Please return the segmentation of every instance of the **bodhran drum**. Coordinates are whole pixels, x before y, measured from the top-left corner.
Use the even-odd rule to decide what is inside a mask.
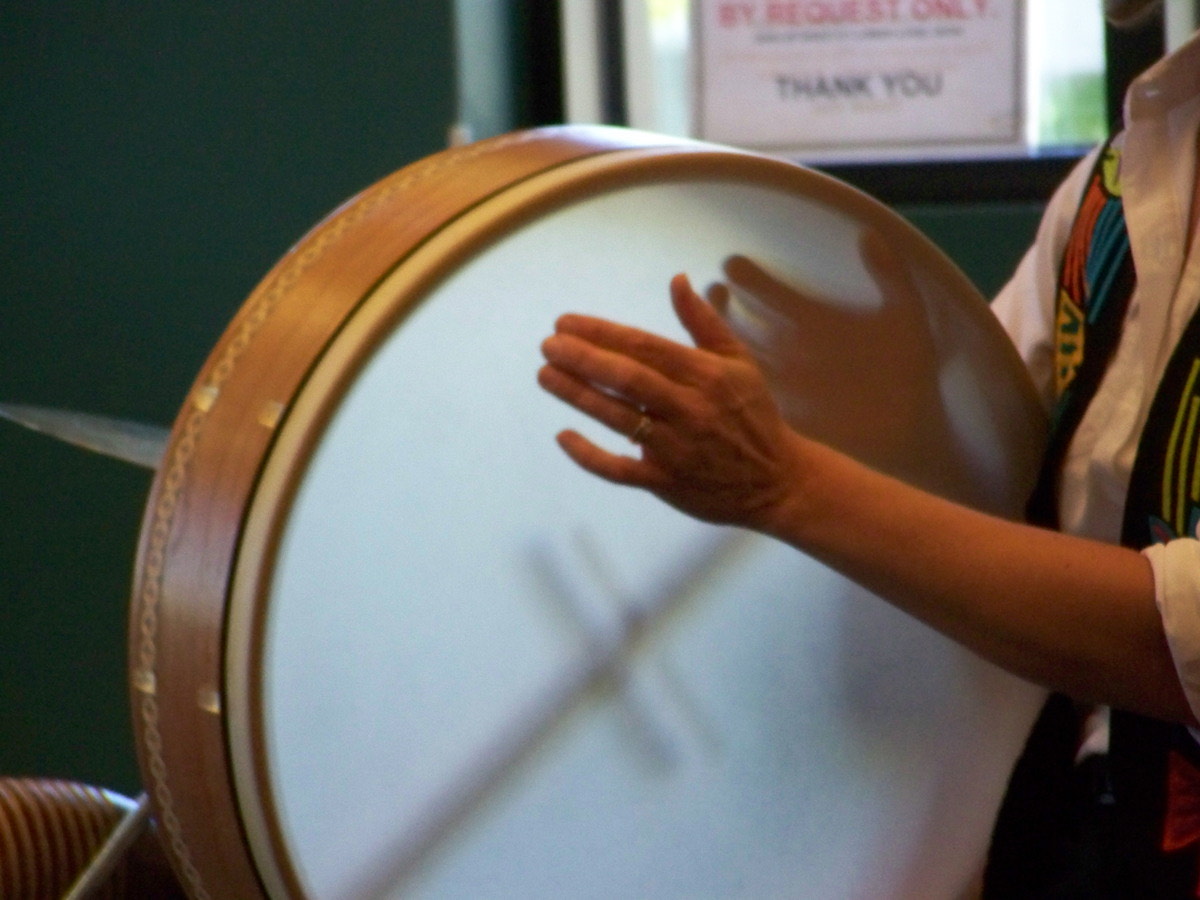
[[[894,214],[840,182],[774,158],[617,129],[567,127],[518,133],[436,154],[381,181],[324,219],[264,278],[216,345],[179,415],[150,495],[137,560],[130,629],[131,686],[140,763],[164,840],[182,881],[194,898],[555,897],[959,897],[979,874],[997,805],[1043,693],[974,657],[794,550],[757,535],[697,523],[638,491],[614,488],[575,469],[551,437],[564,425],[622,444],[535,387],[539,343],[562,311],[587,311],[685,339],[666,298],[668,277],[682,270],[704,285],[749,259],[770,284],[736,290],[726,312],[757,352],[796,424],[923,485],[1000,514],[1018,516],[1040,452],[1045,423],[1022,368],[979,295],[934,247]]]

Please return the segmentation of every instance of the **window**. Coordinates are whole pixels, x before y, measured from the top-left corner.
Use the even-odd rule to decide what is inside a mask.
[[[705,137],[775,153],[819,166],[888,200],[1043,198],[1082,151],[1104,137],[1112,120],[1114,103],[1128,79],[1163,51],[1161,21],[1131,35],[1116,35],[1104,27],[1100,0],[808,0],[723,2],[719,0],[561,0],[567,115],[569,121],[602,121],[680,136]],[[960,30],[961,46],[1010,41],[993,59],[1012,60],[1010,69],[991,74],[1012,97],[994,94],[1009,105],[1014,122],[1002,139],[963,140],[938,138],[936,126],[927,141],[907,135],[892,141],[852,139],[789,147],[767,141],[739,141],[704,133],[703,75],[713,65],[711,47],[702,43],[703,30],[719,15],[744,15],[760,29],[756,36],[776,57],[787,44],[837,45],[833,55],[867,47],[869,61],[906,27],[911,38],[940,13],[945,19],[938,35],[953,34],[954,20],[980,10],[1012,31],[992,27],[983,38]],[[835,92],[867,91],[866,83],[798,82],[795,91],[826,92],[826,110],[836,107]],[[1137,45],[1119,54],[1125,66],[1116,74],[1104,63],[1116,40]],[[893,16],[886,28],[867,20],[873,10]],[[919,52],[909,52],[906,59],[922,59]]]
[[[629,125],[667,133],[705,137],[699,94],[712,90],[703,75],[716,62],[700,31],[734,33],[725,43],[744,56],[757,51],[771,65],[780,60],[805,76],[763,84],[765,99],[804,98],[792,108],[820,110],[801,121],[801,132],[831,121],[828,130],[870,128],[881,107],[893,107],[908,124],[907,139],[894,145],[857,139],[866,149],[855,152],[856,135],[848,134],[844,146],[795,150],[787,155],[818,161],[852,155],[874,160],[944,156],[935,138],[950,125],[935,107],[931,121],[920,123],[921,107],[946,87],[946,69],[952,67],[967,87],[1004,105],[1002,111],[1013,119],[998,130],[1012,135],[999,152],[1009,155],[1091,145],[1105,134],[1104,29],[1098,0],[1055,0],[1051,3],[1022,3],[1015,0],[909,0],[843,3],[829,0],[790,2],[727,2],[723,0],[641,0],[623,5]],[[973,146],[950,142],[947,151],[957,157],[998,154],[986,141]],[[878,78],[879,60],[901,53],[910,58],[902,73]],[[865,109],[863,126],[835,113],[857,105]],[[928,57],[949,50],[949,65],[931,65]],[[923,124],[935,137],[929,142],[912,133]],[[737,77],[736,58],[717,75]],[[862,76],[838,78],[837,72],[862,72]],[[821,67],[824,59],[841,63]],[[905,107],[905,94],[915,99]]]

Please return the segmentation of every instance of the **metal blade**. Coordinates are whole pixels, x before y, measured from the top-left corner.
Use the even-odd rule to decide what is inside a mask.
[[[149,469],[156,470],[163,456],[169,435],[169,429],[136,422],[59,409],[15,404],[0,403],[0,417],[37,432],[45,434],[67,443]]]
[[[118,823],[93,857],[86,869],[81,872],[65,896],[65,900],[88,900],[99,895],[107,880],[125,859],[128,853],[151,823],[151,808],[148,795],[144,792],[139,795],[135,804]]]

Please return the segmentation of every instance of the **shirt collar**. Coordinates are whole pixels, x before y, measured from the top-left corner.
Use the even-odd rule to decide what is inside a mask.
[[[1132,82],[1126,96],[1125,109],[1127,123],[1145,116],[1160,115],[1181,104],[1200,96],[1200,30],[1173,52],[1157,62]]]

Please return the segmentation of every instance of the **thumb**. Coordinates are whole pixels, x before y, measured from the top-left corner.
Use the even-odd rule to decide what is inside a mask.
[[[698,347],[723,356],[748,356],[748,352],[729,325],[714,307],[695,291],[686,275],[680,274],[671,279],[670,288],[671,300],[677,317]]]

